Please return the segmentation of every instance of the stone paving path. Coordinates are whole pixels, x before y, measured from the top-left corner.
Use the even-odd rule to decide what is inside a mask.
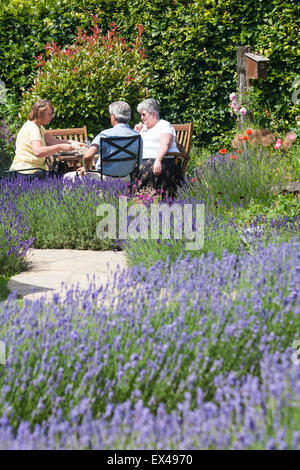
[[[80,289],[85,289],[89,287],[90,283],[89,279],[95,276],[96,285],[105,284],[113,274],[113,273],[127,268],[126,256],[123,252],[105,251],[74,250],[68,249],[63,250],[55,249],[34,249],[29,251],[27,258],[30,264],[29,270],[14,276],[9,280],[8,285],[9,290],[27,299],[33,300],[42,296],[49,299],[53,297],[53,293],[63,293],[67,287],[75,286],[79,284]]]

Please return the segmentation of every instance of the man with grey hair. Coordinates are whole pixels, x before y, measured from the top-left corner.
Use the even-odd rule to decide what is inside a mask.
[[[74,179],[74,173],[81,177],[87,176],[92,177],[99,177],[99,173],[89,172],[92,166],[95,155],[99,153],[100,142],[103,137],[131,137],[139,134],[130,127],[128,123],[131,117],[131,109],[128,103],[121,101],[117,101],[109,105],[110,121],[111,119],[112,128],[101,131],[93,140],[90,147],[83,157],[83,166],[73,173],[68,173],[64,175],[64,179]],[[135,164],[133,160],[129,161],[120,161],[117,163],[107,162],[103,162],[103,175],[110,177],[127,177],[127,180],[131,180],[128,175],[133,171]],[[116,148],[104,141],[102,151],[102,157],[105,157],[115,152]],[[136,154],[138,151],[138,141],[135,141],[127,148]],[[96,171],[101,169],[101,158],[100,155],[96,162],[95,167]],[[116,158],[122,158],[122,154],[119,152]],[[140,162],[142,157],[142,149],[140,152]],[[124,153],[124,157],[128,157],[128,154]]]

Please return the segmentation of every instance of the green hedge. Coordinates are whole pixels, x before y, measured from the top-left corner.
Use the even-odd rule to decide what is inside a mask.
[[[137,24],[145,24],[144,37],[148,67],[152,80],[150,86],[154,90],[153,95],[161,102],[162,116],[174,122],[185,122],[193,120],[195,125],[195,142],[199,144],[218,139],[235,124],[228,111],[228,95],[236,89],[236,46],[241,45],[251,45],[254,51],[267,56],[271,60],[267,80],[253,82],[252,108],[257,123],[283,130],[293,127],[296,115],[300,113],[299,105],[294,105],[291,100],[293,82],[300,77],[300,50],[298,41],[300,21],[297,2],[274,0],[246,0],[242,2],[235,0],[196,0],[192,1],[182,0],[118,0],[114,1],[84,0],[57,1],[49,0],[12,0],[3,2],[0,14],[0,79],[4,80],[15,95],[20,97],[22,91],[30,87],[34,79],[36,62],[34,57],[41,53],[45,44],[51,40],[63,45],[73,42],[77,26],[87,29],[91,24],[91,15],[95,13],[99,15],[102,32],[106,32],[111,21],[115,21],[126,38],[134,38]]]

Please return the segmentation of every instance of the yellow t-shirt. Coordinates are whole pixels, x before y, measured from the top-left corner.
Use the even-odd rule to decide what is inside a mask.
[[[32,145],[31,146],[32,141],[42,141],[42,146],[46,146],[44,138],[45,130],[41,125],[40,129],[34,122],[28,120],[22,127],[17,135],[15,156],[11,166],[9,170],[17,170],[35,168],[43,168],[45,162],[45,158],[38,157],[33,154]],[[33,172],[31,171],[21,172],[28,175]]]

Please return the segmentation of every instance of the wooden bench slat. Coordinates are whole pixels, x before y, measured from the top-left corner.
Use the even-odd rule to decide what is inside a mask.
[[[48,133],[57,137],[63,138],[65,140],[72,139],[78,141],[78,137],[80,142],[82,142],[87,139],[87,127],[85,126],[81,128],[76,128],[56,129],[50,129],[46,131]]]
[[[183,159],[182,169],[185,173],[187,165],[189,159],[191,146],[193,127],[193,123],[191,122],[187,124],[171,124],[175,130],[176,134],[176,142],[182,147],[179,153],[169,153],[166,155],[173,155],[179,157]]]

